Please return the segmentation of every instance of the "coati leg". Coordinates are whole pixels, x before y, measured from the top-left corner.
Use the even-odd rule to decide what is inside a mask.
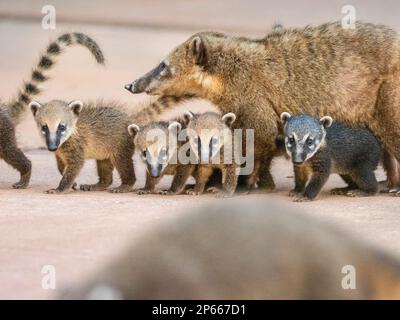
[[[396,162],[389,156],[386,154],[386,165],[388,183],[396,195],[400,196],[400,178],[398,174],[397,162],[400,161],[400,128],[399,124],[400,120],[400,111],[399,107],[400,103],[400,72],[392,73],[392,78],[387,80],[381,85],[374,116],[369,126],[372,131],[380,138],[389,154],[394,156],[397,161]]]
[[[233,165],[226,165],[222,170],[222,188],[218,194],[216,195],[224,197],[228,196],[229,197],[233,195],[236,189],[238,180],[238,176],[236,172],[236,170],[237,166],[232,164]]]
[[[294,202],[300,202],[313,200],[319,193],[324,185],[327,181],[329,177],[330,173],[330,169],[331,165],[329,160],[327,161],[319,160],[315,159],[312,165],[312,174],[311,179],[305,189],[304,193],[300,196],[294,197]]]
[[[16,189],[26,188],[29,184],[31,173],[31,163],[30,161],[17,146],[17,142],[15,136],[15,131],[14,126],[10,118],[6,115],[2,113],[0,108],[0,158],[2,158],[10,165],[14,168],[19,171],[20,175],[20,180],[12,186]]]
[[[188,164],[186,165],[180,165],[178,166],[171,185],[170,189],[167,191],[161,191],[161,194],[181,194],[184,192],[186,183],[188,179],[192,174],[196,166]]]
[[[357,168],[350,174],[351,178],[356,184],[359,187],[356,190],[348,191],[346,195],[351,197],[364,196],[370,196],[376,194],[378,190],[378,183],[373,169],[366,165],[362,165]]]
[[[199,195],[203,193],[205,188],[205,186],[210,176],[212,175],[213,169],[212,167],[202,166],[201,165],[198,169],[195,179],[196,179],[196,183],[194,188],[192,189],[188,189],[185,194],[194,195]]]
[[[331,194],[336,195],[345,195],[350,191],[357,189],[358,189],[358,187],[356,183],[353,180],[350,175],[340,175],[342,179],[346,182],[347,186],[348,187],[340,188],[335,188],[331,190]]]
[[[132,191],[132,188],[135,183],[136,179],[135,175],[134,170],[132,155],[128,154],[124,153],[126,154],[121,154],[116,157],[114,161],[114,165],[118,172],[120,176],[121,180],[121,185],[115,188],[110,189],[110,192],[115,193],[121,193],[128,192]]]
[[[152,177],[146,170],[146,180],[144,188],[143,188],[136,190],[136,192],[138,195],[142,195],[154,193],[155,192],[155,188],[158,183],[160,180],[160,178]]]
[[[304,191],[307,183],[309,179],[309,172],[305,166],[300,166],[294,165],[293,167],[294,171],[295,187],[289,192],[289,196],[293,197],[298,196],[296,197],[301,196],[301,195]]]
[[[383,154],[383,158],[382,163],[383,163],[383,167],[387,175],[387,181],[382,181],[383,188],[379,191],[382,192],[387,193],[395,190],[400,187],[400,165],[399,163],[394,156],[393,156],[385,149]]]
[[[97,170],[99,178],[99,179],[98,183],[94,184],[86,184],[80,185],[80,190],[85,191],[103,191],[107,189],[112,183],[113,179],[113,171],[114,167],[110,160],[106,159],[107,160],[97,160]]]
[[[1,156],[4,160],[7,163],[20,172],[20,179],[17,183],[13,184],[13,188],[18,189],[22,189],[27,187],[29,183],[31,175],[31,162],[17,146],[15,141],[9,139],[1,140],[7,143],[6,145],[0,147],[1,151]]]
[[[64,193],[69,191],[75,185],[74,181],[83,167],[85,161],[84,157],[76,156],[72,160],[68,159],[64,163],[64,168],[60,167],[59,168],[63,175],[58,187],[55,189],[50,189],[45,192],[51,194]],[[59,162],[57,159],[57,163],[59,166]],[[62,166],[62,162],[61,163]]]
[[[269,152],[265,152],[260,164],[259,174],[259,178],[258,187],[264,192],[270,192],[274,191],[275,187],[275,184],[272,176],[270,170],[273,157],[271,152],[267,151]]]

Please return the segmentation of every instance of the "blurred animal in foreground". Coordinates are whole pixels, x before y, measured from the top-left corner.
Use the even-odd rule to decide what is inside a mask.
[[[110,264],[79,289],[67,291],[62,297],[66,299],[204,299],[391,299],[400,298],[400,262],[387,255],[353,239],[349,235],[308,217],[298,212],[271,201],[247,201],[231,199],[209,204],[171,222],[161,225],[130,246],[119,259]],[[355,289],[346,289],[350,283]]]

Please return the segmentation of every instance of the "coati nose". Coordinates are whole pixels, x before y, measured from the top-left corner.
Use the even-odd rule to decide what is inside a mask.
[[[293,160],[293,162],[295,165],[299,165],[303,164],[304,161],[300,160]]]
[[[49,146],[48,149],[49,151],[53,152],[57,150],[59,148],[55,146]]]
[[[125,89],[131,92],[133,91],[131,90],[133,86],[131,82],[130,84],[125,85]]]

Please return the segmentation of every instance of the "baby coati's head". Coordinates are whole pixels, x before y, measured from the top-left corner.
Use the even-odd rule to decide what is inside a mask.
[[[232,125],[236,119],[236,115],[233,113],[228,113],[222,116],[220,114],[213,112],[208,112],[197,114],[187,111],[184,116],[186,121],[187,134],[188,136],[191,149],[195,152],[197,158],[201,160],[201,163],[210,163],[223,146],[228,143],[232,143]]]
[[[291,158],[293,163],[299,165],[303,163],[314,156],[317,151],[325,144],[326,128],[330,127],[333,121],[331,117],[325,116],[319,119],[315,117],[304,115],[291,116],[288,112],[283,112],[280,117],[284,126],[285,144],[287,152]]]
[[[58,100],[54,100],[47,103],[41,104],[36,101],[32,101],[29,106],[40,131],[46,142],[47,147],[49,151],[56,151],[74,132],[79,115],[83,106],[81,101],[76,100],[69,103]]]
[[[182,125],[176,121],[171,122],[161,121],[142,126],[135,124],[128,125],[128,131],[134,140],[135,150],[139,151],[143,160],[146,164],[146,167],[149,174],[154,177],[159,177],[167,166],[176,152],[176,144],[173,143],[177,141],[176,135],[181,131]]]

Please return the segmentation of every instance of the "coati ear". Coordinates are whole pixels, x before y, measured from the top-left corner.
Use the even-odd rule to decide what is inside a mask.
[[[140,131],[140,127],[136,124],[132,124],[128,126],[128,131],[131,137],[134,138],[139,131]]]
[[[194,118],[194,114],[190,111],[185,111],[184,114],[184,120],[186,125]]]
[[[168,130],[174,132],[180,132],[182,128],[182,126],[179,122],[175,121],[174,121],[170,123],[168,127]]]
[[[292,116],[287,112],[283,112],[282,114],[281,112],[280,118],[283,125],[285,125],[290,118]]]
[[[69,109],[77,116],[79,116],[80,113],[83,106],[83,104],[82,102],[78,100],[74,100],[68,104]]]
[[[204,39],[203,40],[201,36],[197,36],[193,37],[189,44],[188,49],[189,49],[189,53],[193,55],[195,59],[195,63],[200,66],[205,66],[207,62],[207,54],[206,47]]]
[[[42,107],[41,104],[36,101],[32,101],[31,103],[30,101],[29,107],[33,115],[34,116],[35,116],[38,110]]]
[[[333,121],[333,119],[329,116],[325,116],[320,119],[320,121],[321,125],[325,128],[327,128],[331,126]]]
[[[236,119],[236,115],[233,113],[226,113],[226,114],[222,116],[222,120],[227,126],[231,127],[234,122]]]

